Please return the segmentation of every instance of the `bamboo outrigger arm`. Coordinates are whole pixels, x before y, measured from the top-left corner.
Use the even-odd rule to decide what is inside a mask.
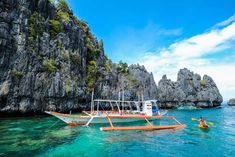
[[[146,122],[151,126],[152,126],[154,125],[150,122],[149,121],[147,118],[145,118]]]
[[[85,111],[82,111],[82,112],[91,117],[92,117],[92,115]]]
[[[111,119],[112,118],[126,118],[124,115],[123,117],[117,116],[106,116],[110,124],[110,127],[101,127],[100,130],[103,131],[115,131],[119,130],[119,131],[136,130],[159,130],[174,129],[178,129],[186,127],[186,125],[185,124],[181,124],[175,117],[171,116],[160,116],[157,118],[169,118],[174,120],[179,124],[175,125],[158,126],[154,126],[151,122],[149,122],[148,118],[150,118],[153,116],[127,116],[130,118],[144,118],[149,125],[150,126],[130,126],[118,127],[114,127],[112,122]]]
[[[89,126],[89,125],[93,119],[94,117],[93,115],[90,120],[85,124],[85,126]]]

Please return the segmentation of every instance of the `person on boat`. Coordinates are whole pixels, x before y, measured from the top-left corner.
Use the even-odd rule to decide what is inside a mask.
[[[205,127],[209,127],[208,126],[206,122],[202,116],[201,116],[199,120],[198,119],[199,123],[199,126]]]

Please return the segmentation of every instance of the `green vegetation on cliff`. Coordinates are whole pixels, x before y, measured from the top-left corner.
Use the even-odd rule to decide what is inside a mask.
[[[67,95],[70,91],[70,85],[68,81],[67,80],[66,84],[65,88],[66,87],[65,91],[66,89],[66,93]]]
[[[118,73],[127,74],[128,72],[128,64],[122,61],[119,61],[117,69]]]
[[[42,66],[44,71],[51,73],[56,71],[57,67],[56,66],[55,60],[51,59],[47,59],[43,61],[43,65]]]
[[[62,30],[60,22],[57,20],[51,20],[49,21],[50,27],[50,34],[53,39],[55,39],[58,33],[60,33]]]
[[[199,81],[200,85],[205,86],[206,84],[206,80],[201,80]]]
[[[57,19],[58,20],[62,21],[60,20],[62,20],[66,22],[70,21],[69,20],[69,15],[71,14],[71,10],[65,0],[59,0],[58,5],[58,9],[56,13]]]
[[[110,72],[112,68],[112,61],[108,59],[107,58],[104,66],[105,67],[105,71]]]
[[[58,0],[57,3],[57,8],[56,13],[54,19],[52,19],[49,21],[50,27],[50,34],[53,39],[55,39],[58,34],[58,33],[62,32],[62,29],[61,22],[65,22],[68,23],[70,18],[69,16],[71,13],[71,11],[67,4],[65,0]],[[55,1],[50,1],[53,3],[55,3]]]
[[[23,72],[16,69],[14,69],[10,71],[10,75],[13,80],[16,80],[22,77],[23,76]]]
[[[126,77],[130,82],[132,86],[134,86],[138,84],[139,82],[138,81],[134,76],[130,75],[126,75]]]
[[[87,77],[86,81],[87,87],[87,91],[88,93],[92,91],[92,89],[94,89],[100,75],[100,72],[99,74],[97,63],[94,61],[90,61],[87,66]]]
[[[69,14],[73,13],[71,11],[71,10],[68,5],[66,1],[64,0],[58,0],[58,6],[59,10],[60,10]]]
[[[86,36],[86,40],[87,54],[87,62],[91,61],[98,57],[101,53],[102,52],[100,48],[96,46],[95,40],[96,41],[93,35],[89,32],[88,32]]]
[[[88,24],[84,21],[79,19],[75,16],[73,16],[75,23],[80,26],[83,30],[85,32],[89,29],[88,26]]]
[[[40,14],[39,13],[35,11],[29,18],[29,29],[28,27],[29,32],[28,37],[30,42],[32,42],[36,39],[42,35],[45,30],[45,23],[44,25],[45,20],[44,17],[40,16],[42,15]]]
[[[57,7],[56,15],[55,19],[50,20],[50,26],[51,28],[50,33],[53,38],[55,38],[59,32],[60,33],[62,31],[61,24],[61,22],[69,22],[70,18],[72,18],[77,25],[81,27],[85,34],[86,34],[85,39],[87,50],[87,57],[86,62],[88,63],[91,61],[96,60],[102,52],[103,50],[103,42],[101,41],[97,42],[97,40],[91,32],[88,25],[85,21],[78,19],[76,16],[72,15],[72,12],[65,0],[57,0],[53,1],[51,2],[55,3],[55,1],[56,1]],[[76,61],[80,60],[79,58],[75,56],[75,63],[79,63]]]
[[[61,20],[65,20],[63,21],[68,22],[69,20],[69,14],[66,12],[61,11],[57,11],[57,18]]]
[[[64,62],[69,61],[70,61],[70,54],[67,52],[62,52],[61,57]]]
[[[70,53],[70,58],[73,64],[77,65],[81,64],[80,63],[81,58],[79,54]]]

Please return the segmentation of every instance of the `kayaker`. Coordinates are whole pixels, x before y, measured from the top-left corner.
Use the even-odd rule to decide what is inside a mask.
[[[208,126],[206,122],[203,118],[204,117],[200,117],[199,121],[198,119],[199,123],[199,126],[205,127],[209,127]]]

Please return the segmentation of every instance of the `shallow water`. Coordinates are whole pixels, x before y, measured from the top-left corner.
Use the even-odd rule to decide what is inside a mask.
[[[67,126],[62,122],[53,117],[46,117],[40,116],[24,118],[0,118],[0,156],[34,156],[41,157],[48,156],[59,157],[82,156],[86,157],[91,156],[111,156],[115,157],[124,156],[148,156],[169,157],[173,156],[196,157],[211,156],[209,157],[235,156],[235,107],[223,106],[225,107],[214,109],[192,110],[172,110],[168,112],[168,115],[173,115],[180,121],[188,125],[187,127],[181,130],[173,131],[129,131],[101,132],[98,125],[87,127],[71,127]],[[207,120],[215,123],[211,126],[209,130],[203,130],[197,127],[197,122],[191,120],[192,117],[197,118],[202,115]],[[166,121],[155,121],[154,123],[166,124]]]

